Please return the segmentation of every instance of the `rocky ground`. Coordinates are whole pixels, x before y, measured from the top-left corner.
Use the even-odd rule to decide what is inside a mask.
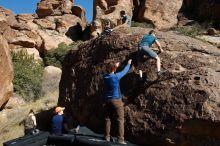
[[[220,118],[219,114],[220,94],[219,90],[220,84],[218,79],[220,74],[220,50],[216,47],[195,39],[186,36],[178,35],[171,31],[165,32],[158,32],[157,35],[165,51],[159,55],[162,61],[162,69],[167,71],[158,79],[156,75],[156,63],[153,59],[146,58],[140,67],[143,71],[148,80],[147,84],[143,85],[138,80],[137,68],[135,59],[138,42],[143,35],[149,31],[148,29],[123,27],[113,31],[110,35],[102,36],[82,44],[77,51],[70,51],[66,57],[60,84],[60,94],[59,103],[67,107],[68,111],[78,118],[80,122],[97,131],[102,132],[102,105],[103,87],[102,76],[105,72],[105,67],[106,63],[114,61],[120,61],[123,67],[129,58],[132,58],[134,63],[133,69],[121,80],[121,89],[125,104],[125,123],[126,139],[138,144],[147,145],[147,144],[164,145],[188,146],[191,145],[195,146],[208,145],[219,145],[219,130]],[[199,129],[206,126],[206,130]]]

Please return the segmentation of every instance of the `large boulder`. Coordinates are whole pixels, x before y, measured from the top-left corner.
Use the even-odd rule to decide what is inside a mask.
[[[103,90],[103,83],[102,76],[105,72],[105,67],[106,63],[114,61],[120,61],[123,68],[130,57],[134,60],[135,71],[131,70],[121,81],[121,91],[125,105],[125,138],[135,143],[143,145],[151,144],[164,146],[166,142],[167,145],[184,146],[194,145],[195,146],[210,145],[210,141],[214,145],[219,145],[220,109],[219,105],[220,101],[220,82],[219,78],[220,72],[220,50],[214,46],[207,44],[203,42],[189,37],[178,35],[173,32],[158,32],[157,35],[165,51],[159,55],[162,61],[162,69],[167,71],[158,78],[156,74],[156,60],[145,58],[141,66],[137,67],[135,61],[138,42],[144,34],[148,33],[149,30],[140,28],[133,28],[129,29],[125,27],[113,31],[110,35],[99,37],[79,46],[77,51],[72,50],[66,56],[64,61],[60,85],[60,91],[59,104],[67,107],[67,111],[73,114],[82,124],[87,126],[98,132],[103,132],[103,123],[104,123],[102,106]],[[145,84],[139,83],[139,76],[136,72],[140,67],[149,81]]]
[[[8,44],[6,40],[0,35],[0,57],[0,70],[1,74],[0,79],[0,107],[1,109],[3,104],[4,105],[9,99],[12,95],[13,91],[12,79],[13,81],[13,70],[12,63],[9,50]]]
[[[17,22],[15,18],[15,14],[8,10],[4,8],[0,7],[0,26],[1,24],[0,30],[0,34],[3,34],[6,29],[12,25],[16,24]]]
[[[44,91],[45,95],[51,97],[52,95],[52,98],[56,98],[60,95],[58,95],[59,88],[59,84],[61,76],[61,74],[62,72],[60,68],[52,66],[48,66],[44,68],[43,79],[42,85],[43,93]]]
[[[15,19],[16,14],[15,14],[9,10],[2,7],[0,7],[0,17],[4,17],[7,22],[7,24],[11,26],[12,25],[16,24],[17,22],[16,17]]]
[[[139,22],[149,22],[159,29],[163,29],[170,28],[176,24],[177,24],[177,16],[180,9],[182,5],[183,0],[136,0],[135,7],[133,7],[137,9],[134,9],[136,14],[134,17],[135,20]]]
[[[42,39],[42,43],[40,47],[38,48],[36,49],[38,49],[40,53],[46,54],[49,50],[57,48],[60,43],[64,43],[68,45],[72,43],[72,40],[69,38],[64,35],[66,34],[60,34],[56,31],[52,30],[36,30],[41,38]]]
[[[44,18],[39,18],[34,14],[21,14],[17,15],[6,9],[0,7],[0,34],[7,40],[9,44],[10,50],[18,49],[22,48],[36,48],[40,53],[47,53],[48,50],[53,49],[58,47],[58,44],[63,42],[69,44],[82,38],[82,31],[85,29],[86,25],[85,13],[84,9],[78,6],[73,6],[73,0],[42,0],[38,5],[37,13],[39,16]],[[51,6],[53,13],[49,13],[49,9]],[[39,58],[35,50],[34,52],[39,60]],[[31,53],[33,50],[31,49]]]
[[[73,13],[71,11],[73,4],[73,0],[42,0],[38,3],[36,12],[38,16],[38,17],[42,18],[43,17],[54,15],[60,15]]]
[[[73,6],[72,9],[72,14],[79,17],[81,19],[82,23],[82,27],[85,28],[87,24],[85,14],[86,13],[84,8],[80,6]]]
[[[194,16],[196,19],[201,20],[208,20],[206,19],[219,20],[220,18],[220,1],[216,0],[184,0],[183,7],[185,13],[189,14],[190,17]]]
[[[91,36],[92,38],[96,37],[103,31],[104,27],[106,21],[110,21],[111,25],[111,27],[115,27],[121,24],[120,17],[120,11],[124,10],[130,17],[132,17],[132,13],[133,3],[131,0],[114,0],[116,1],[108,0],[94,0],[93,5],[93,19],[91,31]]]

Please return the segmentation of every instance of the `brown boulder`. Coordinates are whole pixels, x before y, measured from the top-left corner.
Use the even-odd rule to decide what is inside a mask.
[[[35,46],[35,40],[31,39],[26,36],[18,36],[18,37],[11,39],[10,43],[13,44],[25,47],[30,48],[36,47]]]
[[[68,45],[68,44],[72,43],[72,40],[69,38],[64,35],[66,34],[59,34],[57,31],[53,30],[37,30],[38,35],[41,37],[42,41],[41,47],[37,48],[39,52],[43,53],[44,54],[48,52],[48,50],[54,49],[58,47],[59,44],[63,42],[64,43]]]
[[[12,27],[9,27],[4,31],[3,36],[9,43],[12,39],[12,38],[16,38],[18,33],[20,33],[16,30],[10,28]]]
[[[4,8],[0,7],[0,26],[1,26],[0,28],[0,32],[1,34],[4,33],[4,32],[8,27],[17,23],[17,22],[15,18],[15,14],[8,10]]]
[[[57,97],[60,95],[58,94],[59,88],[59,84],[61,76],[62,71],[61,70],[60,68],[52,66],[48,66],[44,68],[43,76],[42,87],[43,92],[45,93],[47,97]]]
[[[82,27],[85,28],[87,23],[86,21],[85,12],[85,11],[82,7],[78,6],[73,6],[72,9],[72,14],[80,18],[82,22]]]
[[[55,23],[52,22],[46,19],[34,19],[33,22],[37,24],[39,27],[43,29],[43,28],[46,29],[50,29],[54,30],[56,27]]]
[[[162,61],[162,69],[167,71],[158,78],[156,74],[156,61],[152,59],[146,58],[140,67],[143,71],[148,80],[145,85],[139,81],[139,76],[135,71],[131,70],[121,81],[121,91],[125,105],[125,139],[137,144],[146,145],[159,145],[164,146],[165,142],[171,143],[175,146],[186,145],[208,145],[212,140],[212,144],[219,145],[219,141],[220,109],[219,105],[220,99],[220,81],[218,80],[220,73],[220,50],[213,46],[192,38],[178,35],[172,32],[158,32],[157,35],[165,51],[159,55]],[[129,29],[125,27],[113,31],[110,35],[103,36],[80,45],[77,51],[70,51],[65,57],[60,85],[60,91],[59,104],[67,107],[67,112],[74,111],[74,115],[80,122],[96,131],[103,131],[103,122],[104,122],[102,110],[103,84],[102,76],[105,72],[105,64],[111,61],[120,61],[123,67],[129,58],[133,58],[133,62],[135,67],[138,42],[144,34],[148,33],[149,30],[138,28],[133,28]],[[201,127],[207,127],[204,132]],[[194,127],[189,123],[193,123]]]
[[[11,26],[12,25],[17,23],[16,17],[15,19],[16,14],[15,14],[9,10],[2,7],[0,7],[0,17],[5,17],[7,24]]]
[[[13,91],[13,87],[12,83],[13,77],[13,69],[10,54],[8,44],[6,40],[0,35],[0,57],[0,70],[1,74],[0,79],[0,109],[1,109],[3,105],[7,102],[12,95]]]
[[[140,4],[139,5],[134,7],[138,7],[137,17],[135,18],[134,19],[139,22],[149,22],[159,29],[169,28],[176,24],[177,24],[177,16],[180,9],[182,5],[183,0],[160,0],[156,1],[152,0],[143,0],[136,4]]]
[[[11,24],[11,28],[21,31],[22,30],[31,30],[27,24],[25,23],[16,23],[12,25]]]
[[[1,25],[0,29],[0,33],[3,34],[6,29],[10,27],[9,26],[7,23],[6,19],[4,17],[0,16],[0,27]]]
[[[48,1],[42,1],[39,3],[38,4],[36,12],[39,18],[40,18],[52,15],[54,12],[52,4]]]
[[[37,13],[38,17],[42,18],[43,17],[55,15],[60,15],[67,14],[71,13],[71,10],[73,5],[73,1],[71,0],[42,0],[38,3],[36,13]]]
[[[18,14],[20,15],[16,15],[16,19],[17,19],[19,23],[31,21],[34,21],[32,20],[36,17],[35,16],[34,14]]]
[[[217,34],[217,31],[213,28],[209,28],[207,31],[208,36],[209,35],[212,35],[213,36]]]
[[[41,48],[43,42],[41,37],[40,36],[37,32],[38,31],[31,30],[33,31],[24,31],[23,34],[30,38],[30,39],[35,41],[35,48]]]

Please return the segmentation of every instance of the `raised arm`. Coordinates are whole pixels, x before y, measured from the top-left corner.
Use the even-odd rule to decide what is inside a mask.
[[[124,75],[126,75],[130,68],[130,66],[132,61],[131,58],[128,62],[128,63],[125,68],[121,71],[117,73],[116,72],[116,76],[119,78],[117,79],[121,79]]]
[[[36,119],[36,118],[33,114],[31,117],[34,123],[35,128],[37,126]]]
[[[160,52],[163,52],[163,50],[159,41],[156,39],[155,42]]]

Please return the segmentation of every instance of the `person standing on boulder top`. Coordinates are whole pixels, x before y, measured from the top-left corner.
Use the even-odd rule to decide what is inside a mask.
[[[110,135],[111,125],[111,121],[113,120],[117,121],[117,125],[118,129],[117,128],[118,133],[117,137],[120,144],[126,144],[126,142],[124,140],[124,104],[123,104],[121,95],[120,90],[120,84],[119,86],[120,80],[121,78],[126,75],[130,68],[132,60],[130,59],[128,62],[128,63],[123,70],[117,73],[115,73],[117,68],[119,67],[119,62],[114,64],[112,63],[110,63],[107,67],[107,74],[106,74],[103,76],[105,93],[104,99],[105,103],[104,107],[105,111],[105,139],[108,141],[110,141]]]
[[[122,23],[123,24],[128,24],[126,25],[131,26],[131,17],[127,15],[125,11],[123,9],[121,12],[120,10],[120,15]]]
[[[151,58],[156,59],[157,71],[157,75],[160,75],[162,73],[161,70],[161,61],[159,57],[151,48],[151,46],[155,43],[157,46],[159,50],[159,52],[163,52],[163,50],[160,43],[157,39],[156,37],[156,33],[155,30],[153,30],[149,31],[149,34],[144,35],[144,37],[142,39],[139,44],[137,60],[139,62],[141,58],[145,55]],[[143,74],[142,76],[142,70],[139,70],[139,74],[142,79]]]

